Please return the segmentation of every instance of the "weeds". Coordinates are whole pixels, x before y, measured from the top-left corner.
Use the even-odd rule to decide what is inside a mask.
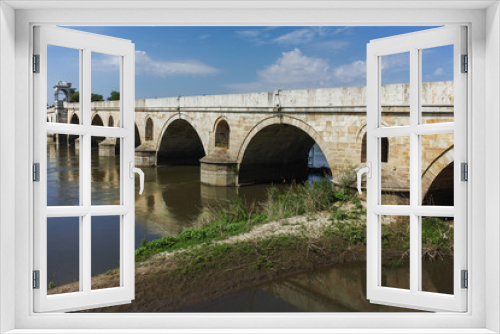
[[[293,185],[284,191],[280,191],[275,187],[269,188],[266,200],[260,203],[247,203],[240,197],[222,203],[216,207],[210,207],[200,228],[193,228],[185,230],[175,237],[166,237],[141,244],[140,248],[136,250],[136,261],[142,261],[160,252],[171,251],[220,240],[250,231],[253,227],[267,222],[285,219],[306,214],[312,216],[319,212],[331,212],[336,203],[353,202],[359,201],[350,189],[343,189],[334,185],[329,181],[325,179],[308,184],[300,185]]]
[[[136,250],[136,261],[142,261],[158,253],[182,249],[188,250],[193,246],[200,246],[195,249],[196,256],[192,264],[199,266],[209,265],[217,255],[235,250],[229,246],[213,243],[221,240],[248,232],[257,226],[268,222],[282,220],[281,227],[289,225],[288,218],[307,215],[309,219],[321,212],[330,212],[330,221],[319,231],[322,247],[316,248],[317,241],[311,242],[307,234],[307,222],[304,223],[304,233],[300,235],[284,235],[274,236],[268,241],[269,245],[273,244],[278,250],[300,242],[306,242],[315,252],[326,247],[331,251],[341,253],[354,248],[366,245],[366,224],[363,206],[353,190],[345,186],[336,185],[324,179],[311,184],[293,185],[282,192],[273,186],[268,190],[267,197],[262,203],[247,203],[239,197],[210,208],[199,228],[192,228],[185,230],[175,237],[166,237],[148,242],[141,242],[141,247]],[[422,257],[435,261],[453,253],[453,222],[437,218],[424,218],[422,222]],[[401,217],[382,224],[381,233],[381,242],[384,250],[388,249],[399,254],[403,260],[409,253],[409,224],[408,217]],[[270,268],[275,261],[268,262],[263,256],[262,251],[255,253],[256,246],[247,249],[250,244],[244,247],[256,259],[255,268]],[[210,260],[204,253],[207,246],[215,252]],[[349,179],[349,173],[345,173],[345,180]]]

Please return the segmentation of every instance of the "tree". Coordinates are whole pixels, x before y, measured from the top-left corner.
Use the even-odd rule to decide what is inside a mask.
[[[115,101],[120,100],[120,93],[116,91],[111,91],[110,95],[107,100],[110,101]]]
[[[79,92],[74,88],[70,88],[69,97],[69,102],[79,102]]]
[[[97,94],[92,93],[91,96],[91,102],[104,101],[103,99],[103,95]]]
[[[70,88],[70,94],[69,102],[79,102],[79,92],[74,88]],[[104,101],[103,96],[103,95],[91,93],[91,102],[102,101]]]

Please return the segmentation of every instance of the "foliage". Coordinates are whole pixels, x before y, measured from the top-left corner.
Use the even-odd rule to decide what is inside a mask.
[[[453,224],[453,220],[438,218],[422,218],[422,256],[427,259],[433,261],[437,259],[444,259],[444,257],[453,254],[453,248],[454,235]]]
[[[120,92],[114,91],[115,90],[111,91],[110,96],[106,99],[109,101],[115,101],[120,100]]]
[[[70,102],[79,102],[79,92],[74,88],[70,88],[69,101]],[[99,94],[96,94],[92,93],[91,96],[91,102],[103,101],[103,96]]]
[[[79,92],[74,88],[70,88],[69,97],[69,102],[79,102]]]
[[[344,169],[340,171],[337,180],[338,185],[342,188],[348,189],[348,188],[352,187],[357,177],[357,170],[355,166],[351,166],[350,168]]]
[[[192,228],[185,230],[175,237],[166,237],[145,243],[136,252],[136,260],[141,261],[153,255],[158,253],[180,249],[224,239],[236,235],[250,231],[254,226],[269,222],[307,214],[312,214],[331,211],[334,204],[340,202],[355,201],[349,190],[341,189],[335,186],[329,181],[325,179],[310,184],[300,185],[294,185],[283,191],[275,187],[269,188],[266,200],[261,203],[246,203],[242,198],[238,197],[230,201],[222,202],[219,206],[210,208],[206,222],[199,228]]]
[[[91,93],[91,102],[105,101],[103,99],[103,95]]]

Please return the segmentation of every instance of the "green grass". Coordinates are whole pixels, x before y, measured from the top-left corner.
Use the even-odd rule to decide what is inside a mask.
[[[178,236],[166,237],[148,242],[141,242],[141,247],[136,250],[136,261],[142,261],[158,253],[183,249],[224,239],[250,231],[255,226],[268,222],[302,215],[335,210],[336,205],[350,201],[361,207],[360,203],[351,189],[335,186],[329,181],[324,179],[312,183],[312,185],[293,185],[282,192],[275,187],[269,188],[266,200],[261,203],[245,203],[243,199],[238,197],[210,209],[208,221],[199,228],[192,228],[182,231]]]
[[[197,245],[195,260],[196,264],[205,264],[210,261],[205,253],[208,249],[219,254],[231,252],[238,254],[241,246],[236,247],[222,244],[213,245],[214,242],[245,233],[257,226],[268,222],[282,220],[282,226],[289,225],[287,218],[306,215],[311,217],[320,212],[330,212],[330,223],[324,226],[321,234],[323,246],[335,252],[342,252],[356,246],[366,246],[366,215],[360,200],[351,187],[336,185],[329,181],[325,179],[308,184],[291,186],[284,191],[274,187],[269,188],[267,198],[261,203],[246,203],[239,197],[211,208],[201,227],[186,229],[176,236],[149,241],[144,240],[135,252],[136,261],[142,261],[158,253],[183,249],[187,250]],[[422,241],[423,257],[432,260],[438,259],[453,253],[453,222],[438,218],[423,218],[422,223]],[[409,251],[409,223],[402,218],[382,226],[381,242],[384,248],[398,250],[404,253]],[[278,237],[274,236],[269,242],[279,249],[287,248],[289,244],[296,244],[310,239],[302,235],[282,235]],[[254,265],[260,268],[271,267],[273,262],[267,262],[260,252],[253,255],[258,260]]]

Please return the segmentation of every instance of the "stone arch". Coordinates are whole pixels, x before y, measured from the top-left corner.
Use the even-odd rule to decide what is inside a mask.
[[[77,113],[73,113],[70,120],[70,124],[80,124],[80,122],[79,117]],[[70,135],[68,136],[69,144],[73,144],[78,137],[79,139],[79,136],[77,135]]]
[[[229,149],[230,141],[230,128],[228,123],[225,119],[221,117],[216,122],[214,128],[215,126],[215,147],[218,148]]]
[[[104,126],[103,120],[102,120],[101,116],[97,113],[96,113],[92,116],[91,125],[96,126]]]
[[[164,125],[157,142],[157,164],[163,164],[186,165],[195,165],[199,164],[199,160],[206,155],[206,151],[200,136],[193,124],[191,119],[186,115],[181,112],[170,118]]]
[[[239,173],[238,180],[240,184],[252,182],[264,182],[300,180],[307,177],[309,152],[315,142],[323,152],[331,169],[332,165],[323,139],[313,128],[301,120],[287,116],[273,116],[259,122],[246,136],[238,152]]]
[[[150,141],[153,140],[154,136],[153,130],[154,132],[154,126],[153,121],[151,117],[148,117],[146,121],[145,132],[145,139],[146,141]]]
[[[108,127],[114,127],[114,119],[112,115],[110,115],[108,119]]]
[[[389,142],[388,138],[381,138],[381,161],[382,163],[386,163],[388,162],[389,150]],[[364,164],[367,160],[367,133],[365,132],[362,138],[361,147],[361,157],[360,162]]]
[[[454,145],[452,145],[431,162],[427,168],[423,171],[422,176],[422,181],[421,185],[422,191],[422,199],[424,202],[431,189],[437,190],[436,187],[442,188],[442,184],[445,183],[453,185],[454,182],[444,182],[446,178],[453,174],[454,158]],[[436,181],[440,183],[441,184],[437,184]]]
[[[104,126],[103,120],[102,120],[101,116],[97,113],[96,113],[92,116],[91,125],[94,126]],[[97,148],[99,144],[100,143],[106,139],[105,137],[100,137],[92,136],[91,139],[91,144],[93,148]]]
[[[139,131],[138,127],[136,123],[134,123],[135,130],[134,133],[135,143],[134,147],[136,148],[141,145],[141,140]]]
[[[303,121],[289,116],[272,116],[265,119],[256,124],[246,135],[241,146],[238,151],[237,160],[238,163],[241,163],[244,153],[248,145],[254,136],[261,130],[269,125],[280,124],[292,125],[302,130],[308,134],[318,145],[325,155],[330,166],[332,166],[332,162],[328,156],[326,156],[326,144],[321,136],[309,125]]]
[[[70,121],[71,124],[80,124],[80,122],[79,117],[77,113],[73,113],[71,118]]]

